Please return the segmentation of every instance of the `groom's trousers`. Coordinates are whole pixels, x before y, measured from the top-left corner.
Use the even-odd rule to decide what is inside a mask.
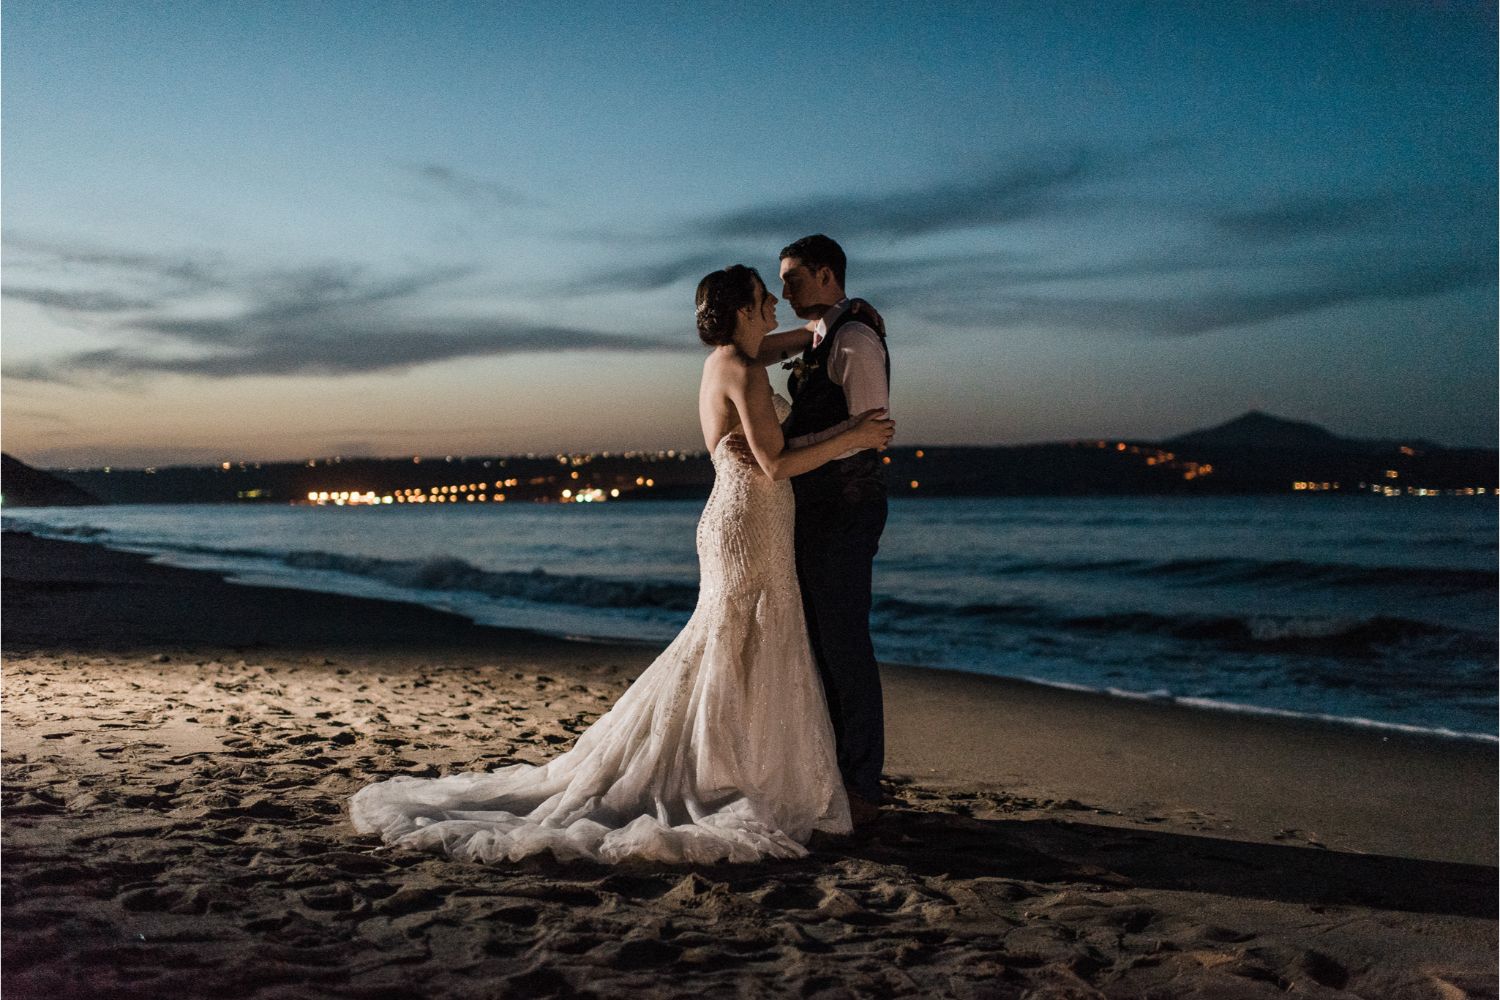
[[[806,482],[794,478],[797,495],[795,542],[796,564],[811,645],[824,685],[843,781],[854,793],[875,804],[881,801],[880,777],[884,753],[883,705],[880,678],[870,635],[869,622],[872,600],[872,565],[887,516],[887,502],[882,490],[853,499],[846,493],[821,489],[810,479]]]

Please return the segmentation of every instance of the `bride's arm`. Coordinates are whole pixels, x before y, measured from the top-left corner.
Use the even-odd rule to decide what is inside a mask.
[[[768,366],[787,359],[802,351],[812,343],[812,333],[810,326],[771,334],[763,338],[756,360],[759,365]]]
[[[755,361],[762,366],[767,366],[787,359],[811,345],[816,320],[808,322],[804,327],[767,335],[762,342]],[[861,298],[854,298],[849,301],[849,315],[878,331],[883,340],[885,333],[883,317],[869,302]]]
[[[742,376],[731,381],[730,395],[739,414],[751,452],[762,471],[773,480],[782,480],[813,470],[847,451],[873,448],[884,449],[893,435],[894,423],[877,410],[862,414],[855,425],[827,440],[803,447],[788,449],[775,413],[768,377],[763,368],[745,365]]]

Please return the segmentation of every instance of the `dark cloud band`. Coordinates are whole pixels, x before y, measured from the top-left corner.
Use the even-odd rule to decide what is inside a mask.
[[[158,304],[156,300],[129,297],[106,291],[77,291],[36,287],[19,287],[7,285],[0,292],[5,298],[79,312],[110,313],[146,309]]]
[[[630,338],[564,327],[476,324],[459,328],[414,327],[383,330],[326,330],[315,339],[288,333],[274,333],[202,354],[177,357],[115,348],[72,355],[56,365],[11,372],[6,375],[34,380],[65,380],[83,373],[112,376],[171,374],[219,379],[258,376],[345,376],[404,370],[446,360],[514,354],[577,351],[647,352],[693,350],[697,343]]]
[[[714,238],[763,238],[786,242],[807,232],[825,231],[847,237],[903,237],[1019,221],[1061,209],[1064,195],[1097,175],[1100,161],[1083,149],[1067,153],[1035,156],[970,180],[941,184],[882,195],[860,197],[841,195],[794,199],[719,215],[700,221],[699,230]]]

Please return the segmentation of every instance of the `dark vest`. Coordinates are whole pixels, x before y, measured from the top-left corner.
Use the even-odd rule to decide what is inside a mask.
[[[821,431],[843,422],[851,416],[843,388],[829,378],[828,365],[836,334],[848,322],[857,321],[852,308],[846,308],[830,327],[816,349],[810,346],[802,354],[800,364],[787,383],[793,407],[783,427],[784,436],[788,439]],[[872,448],[845,459],[832,461],[792,480],[799,498],[812,491],[834,491],[850,501],[865,496],[885,496],[885,485],[879,453]],[[885,376],[889,388],[890,370],[889,348],[883,331],[873,326],[885,349]]]

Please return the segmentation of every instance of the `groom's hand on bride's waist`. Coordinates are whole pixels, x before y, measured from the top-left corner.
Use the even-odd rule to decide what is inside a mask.
[[[752,464],[756,463],[756,459],[747,439],[742,434],[734,434],[729,436],[726,447],[736,458]]]

